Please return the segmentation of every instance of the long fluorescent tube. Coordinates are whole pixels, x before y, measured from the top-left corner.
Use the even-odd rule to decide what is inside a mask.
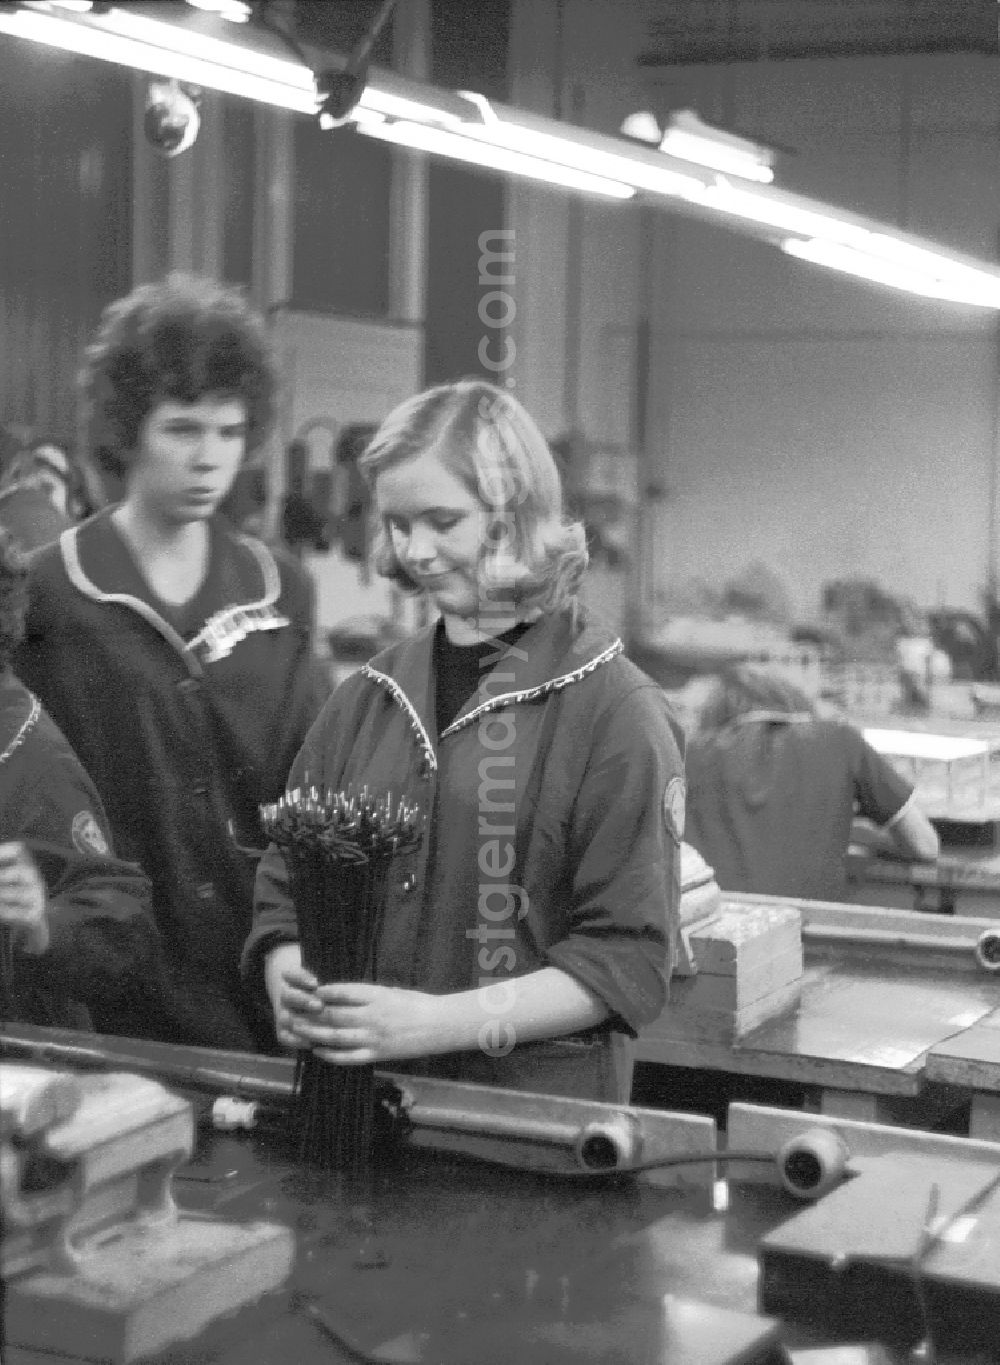
[[[266,103],[295,112],[315,115],[318,104],[313,73],[301,64],[121,8],[115,8],[85,24],[51,14],[25,10],[0,15],[0,31],[69,51]],[[444,105],[414,99],[368,85],[359,106],[388,116],[425,121],[455,120],[454,114]]]
[[[251,17],[251,7],[245,0],[187,0],[188,4],[195,8],[217,14],[222,18],[232,22],[247,23]]]
[[[315,115],[318,98],[312,86],[299,88],[183,51],[158,47],[125,35],[81,23],[75,23],[33,11],[20,10],[10,14],[0,12],[0,33],[30,39],[74,53],[131,67],[154,74],[248,98],[294,111]]]
[[[1000,275],[992,271],[862,225],[847,217],[841,218],[722,181],[690,193],[690,202],[794,235],[778,243],[790,254],[860,278],[942,300],[983,307],[1000,308]]]
[[[692,201],[709,208],[766,226],[801,235],[829,239],[847,244],[865,241],[871,233],[847,219],[824,213],[756,191],[733,185],[724,179],[718,179],[713,183],[692,192]]]
[[[840,271],[929,297],[1000,309],[1000,272],[993,265],[887,231],[880,223],[780,191],[739,187],[706,168],[699,176],[691,165],[664,152],[512,110],[496,109],[482,96],[447,92],[384,72],[370,80],[355,112],[360,130],[373,137],[536,180],[627,201],[640,191],[671,199],[679,207],[745,224],[790,253]],[[154,18],[156,7],[114,7],[98,15],[78,13],[75,0],[55,0],[48,13],[41,5],[0,12],[0,32],[314,116],[318,105],[313,72],[302,64],[261,50],[256,34],[247,42],[224,41],[191,25]]]
[[[965,284],[909,268],[906,264],[879,257],[838,243],[813,239],[790,238],[780,244],[786,253],[815,264],[873,282],[926,297],[983,307],[1000,308],[1000,279],[993,279],[981,271],[981,283]]]
[[[307,112],[315,113],[315,80],[312,72],[301,64],[173,25],[116,8],[103,22],[115,31],[150,44],[158,49],[173,47],[194,56],[208,59],[224,69],[239,69],[277,83],[291,91],[291,102],[286,107],[298,111],[301,107],[300,95],[309,95],[311,102]],[[439,121],[449,118],[450,110],[442,104],[414,100],[369,85],[362,94],[359,106],[388,116],[426,121]]]
[[[719,171],[766,184],[773,182],[773,151],[749,139],[704,123],[693,109],[677,109],[670,114],[666,130],[659,144],[660,151]]]
[[[564,165],[589,174],[607,177],[647,191],[677,197],[704,190],[704,182],[693,176],[635,159],[623,153],[611,152],[576,141],[572,137],[553,135],[498,116],[485,98],[465,92],[459,92],[478,107],[485,118],[483,122],[463,122],[458,126],[462,136],[480,144],[501,147],[549,162]]]
[[[390,122],[363,119],[358,121],[358,131],[376,139],[559,186],[621,200],[633,197],[636,191],[633,186],[498,146],[476,142],[461,135],[438,128],[405,120]]]
[[[727,146],[708,137],[677,128],[667,130],[660,144],[661,152],[725,173],[733,174],[765,184],[772,182],[774,177],[773,170],[751,154]]]

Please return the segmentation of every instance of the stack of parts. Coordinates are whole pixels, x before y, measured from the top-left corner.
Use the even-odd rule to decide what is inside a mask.
[[[672,982],[670,1003],[652,1031],[666,1037],[732,1041],[791,1009],[799,999],[802,984],[803,962],[800,911],[786,904],[737,905],[724,902],[719,913],[691,928],[686,937],[694,960],[695,974]]]
[[[994,736],[966,736],[866,727],[863,732],[868,743],[913,782],[921,808],[932,818],[995,818],[998,796],[994,756],[1000,748],[1000,741]]]

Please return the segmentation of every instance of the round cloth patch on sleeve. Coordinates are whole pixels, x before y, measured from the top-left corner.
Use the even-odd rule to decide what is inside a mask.
[[[73,819],[71,830],[72,842],[80,853],[107,857],[109,851],[108,843],[94,815],[90,810],[81,810]]]
[[[663,800],[663,810],[665,823],[671,837],[679,845],[684,835],[685,819],[686,786],[683,777],[677,775],[670,779],[665,789]]]

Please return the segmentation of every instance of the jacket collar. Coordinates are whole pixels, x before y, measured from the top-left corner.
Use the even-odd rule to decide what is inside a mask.
[[[542,616],[511,646],[498,645],[497,657],[488,661],[488,671],[478,692],[469,699],[441,737],[466,727],[486,712],[532,700],[575,683],[624,651],[622,641],[600,626],[589,622],[582,606],[575,601],[562,610]],[[369,679],[386,688],[410,715],[410,720],[425,750],[436,730],[434,714],[433,647],[436,621],[409,639],[381,651],[362,670]]]
[[[222,519],[213,516],[209,524],[211,547],[207,584],[220,606],[194,638],[186,642],[145,592],[139,570],[112,519],[113,505],[60,535],[59,550],[68,579],[81,594],[97,602],[121,604],[143,618],[177,651],[194,677],[202,674],[202,664],[223,656],[251,630],[270,630],[289,623],[274,607],[281,590],[280,572],[270,552],[264,544],[232,532],[227,536]],[[230,563],[230,556],[222,552],[227,539],[241,561]]]

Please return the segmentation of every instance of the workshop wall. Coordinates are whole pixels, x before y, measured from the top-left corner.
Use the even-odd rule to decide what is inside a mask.
[[[665,547],[656,567],[659,590],[692,574],[723,580],[758,556],[781,574],[807,613],[824,579],[863,572],[923,603],[974,606],[997,550],[990,545],[997,437],[997,326],[994,312],[919,300],[812,269],[748,239],[660,214],[651,249],[672,267],[656,270],[649,444],[666,489],[655,541]],[[737,119],[798,152],[777,164],[780,184],[883,219],[989,260],[997,255],[1000,114],[994,97],[1000,62],[978,54],[808,60],[702,72],[708,88],[706,118],[721,81],[734,83]],[[661,79],[656,92],[661,106],[695,103],[694,72]]]
[[[105,304],[129,287],[131,266],[131,216],[128,199],[131,161],[131,89],[129,73],[117,67],[107,68],[100,83],[93,80],[94,63],[66,54],[49,52],[7,39],[0,46],[0,87],[3,109],[0,119],[0,164],[3,187],[0,196],[0,420],[21,440],[41,431],[69,444],[75,437],[77,423],[75,381],[81,349]],[[66,375],[64,383],[52,383],[56,374]]]
[[[655,619],[684,581],[696,576],[717,587],[754,561],[763,561],[784,580],[800,616],[815,612],[822,581],[846,574],[867,574],[923,603],[974,606],[999,551],[990,542],[997,519],[997,326],[994,312],[924,301],[810,268],[761,243],[661,210],[625,211],[520,185],[508,192],[517,239],[518,390],[552,430],[577,425],[587,437],[638,449],[644,465],[643,559],[636,587]],[[995,96],[1000,58],[973,52],[639,67],[649,6],[600,0],[514,0],[512,25],[513,101],[612,133],[631,110],[694,107],[705,120],[748,131],[789,151],[777,163],[777,183],[990,259],[997,257],[1000,192],[1000,113]]]

